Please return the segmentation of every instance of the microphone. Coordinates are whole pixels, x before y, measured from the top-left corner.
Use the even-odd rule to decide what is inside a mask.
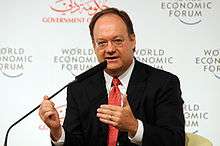
[[[59,93],[64,89],[69,86],[69,85],[73,83],[82,81],[93,75],[99,71],[100,71],[104,70],[107,66],[107,62],[105,59],[104,61],[95,66],[88,70],[75,77],[75,79],[71,82],[70,82],[63,87],[47,99],[51,100],[49,99],[51,99]],[[25,115],[11,125],[8,129],[6,133],[4,144],[4,146],[7,146],[7,141],[9,133],[12,127],[13,127],[28,116],[29,115],[34,112],[34,111],[40,107],[40,104],[37,106]]]
[[[93,75],[98,72],[98,71],[103,70],[107,67],[107,61],[106,60],[101,63],[95,66],[88,70],[83,73],[79,74],[81,75],[76,76],[74,81],[77,80],[75,81],[79,81],[78,82],[83,80],[87,78],[92,75]]]

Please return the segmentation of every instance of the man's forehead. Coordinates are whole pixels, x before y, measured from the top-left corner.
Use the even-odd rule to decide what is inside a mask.
[[[126,25],[122,18],[118,15],[111,13],[107,14],[105,14],[97,19],[96,24],[95,22],[94,29],[98,26],[99,27],[107,25],[109,25],[109,26],[117,24],[117,25],[121,24],[121,25],[126,27]]]
[[[96,22],[93,30],[94,36],[95,37],[106,37],[110,36],[112,39],[112,37],[128,35],[127,29],[126,25],[120,17],[114,14],[115,15],[107,15],[106,13],[106,15],[101,18],[101,16]]]

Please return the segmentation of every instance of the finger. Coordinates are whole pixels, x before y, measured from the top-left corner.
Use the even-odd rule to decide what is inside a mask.
[[[45,107],[49,107],[54,108],[55,104],[51,101],[49,100],[45,100],[41,103],[41,107],[44,108]]]
[[[108,106],[104,107],[105,106],[98,108],[97,111],[99,113],[106,114],[114,116],[120,116],[123,111],[123,108],[118,106]]]
[[[56,110],[54,106],[53,107],[52,103],[48,102],[43,102],[40,107],[39,110],[39,115],[43,115],[47,112],[49,111],[53,111],[56,112]]]
[[[55,111],[48,111],[45,113],[44,114],[42,117],[42,120],[46,123],[50,123],[56,121],[60,120],[59,119],[59,117]]]
[[[43,98],[44,100],[48,100],[49,98],[46,94]]]
[[[113,126],[117,125],[118,124],[113,121],[107,119],[99,118],[100,121],[106,124],[109,124]]]
[[[119,121],[119,117],[111,115],[109,118],[109,120],[114,122],[116,124],[113,126],[117,126],[116,125]]]
[[[45,119],[51,120],[55,120],[53,119],[57,118],[56,112],[52,111],[47,111],[44,115]]]
[[[41,117],[45,117],[46,113],[53,111],[50,109],[44,110],[46,109],[39,111],[40,118]]]
[[[97,111],[99,113],[111,115],[113,115],[113,110],[105,108],[98,108]]]
[[[59,116],[55,113],[51,111],[50,111],[46,113],[45,114],[42,118],[42,119],[46,125],[50,128],[54,128],[59,127],[60,123]]]
[[[111,120],[111,115],[101,113],[97,113],[97,117],[108,120]]]
[[[55,109],[54,108],[54,107],[49,106],[45,105],[42,105],[39,110],[39,114],[42,115],[43,115],[47,112]]]
[[[53,102],[49,100],[49,97],[45,95],[44,98],[43,96],[44,101],[50,101],[52,105],[55,106],[55,104]]]
[[[100,108],[105,109],[112,110],[113,111],[117,111],[121,109],[121,107],[116,105],[110,105],[104,104],[100,106]]]
[[[54,107],[48,106],[49,107],[45,107],[42,111],[42,113],[44,113],[50,111],[56,112],[56,109]]]

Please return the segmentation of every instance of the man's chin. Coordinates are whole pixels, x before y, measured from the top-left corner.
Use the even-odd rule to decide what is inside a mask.
[[[107,69],[106,67],[105,71],[112,76],[116,76],[120,75],[121,71],[121,68],[119,67],[108,65],[107,64]]]
[[[107,69],[110,70],[114,70],[112,71],[117,70],[121,68],[118,64],[112,63],[107,63]]]

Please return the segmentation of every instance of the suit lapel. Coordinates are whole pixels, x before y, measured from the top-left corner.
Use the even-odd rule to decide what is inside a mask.
[[[147,97],[145,95],[147,91],[146,90],[147,83],[147,79],[149,75],[149,72],[147,66],[143,64],[138,61],[135,60],[135,65],[130,78],[127,90],[128,98],[129,103],[133,112],[134,112],[135,116],[139,116],[137,114],[138,108],[139,108],[142,106],[139,104],[143,103],[143,98]]]
[[[90,94],[88,96],[89,100],[89,103],[96,107],[96,109],[102,104],[107,104],[107,101],[108,97],[106,88],[104,75],[103,71],[101,71],[99,72],[89,79],[89,81],[87,87],[88,92],[86,92]],[[107,136],[107,132],[108,128],[107,125],[99,121],[100,120],[96,117],[98,119],[96,119],[98,131],[97,130],[98,136],[99,138],[100,136],[100,145],[106,145]]]
[[[106,88],[104,75],[103,71],[101,71],[99,72],[92,77],[90,78],[88,83],[87,88],[89,92],[88,92],[90,95],[88,97],[90,101],[90,102],[94,103],[93,102],[103,103],[101,104],[107,103],[107,92]]]

